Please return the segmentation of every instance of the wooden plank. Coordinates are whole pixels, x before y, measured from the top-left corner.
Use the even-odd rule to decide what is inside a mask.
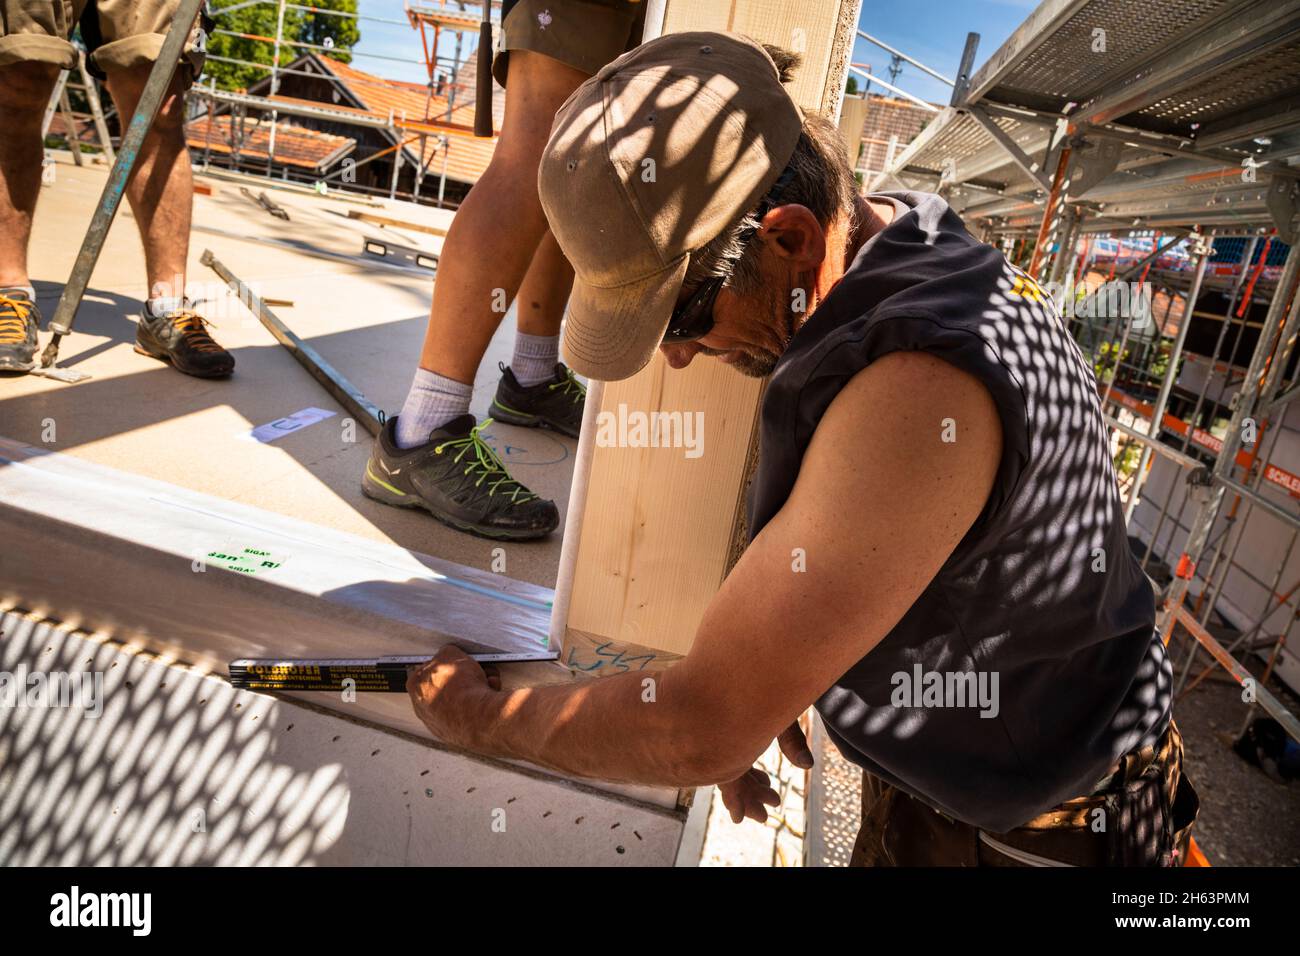
[[[382,226],[390,226],[408,230],[421,232],[440,237],[445,237],[448,230],[444,228],[393,218],[356,210],[349,210],[347,214],[348,218]]]
[[[674,371],[658,356],[634,378],[593,388],[579,452],[551,631],[563,648],[564,663],[596,673],[621,672],[600,664],[629,644],[636,647],[622,659],[644,658],[644,649],[661,652],[653,662],[657,667],[688,651],[703,612],[729,570],[743,532],[743,498],[752,459],[762,382],[745,377],[717,361],[701,358],[684,370]],[[798,4],[774,0],[668,0],[663,31],[728,30],[804,53],[804,61],[791,85],[792,96],[805,109],[837,118],[861,0],[819,0]],[[697,457],[688,457],[682,448],[601,447],[592,433],[600,412],[676,412],[702,416],[702,447]]]
[[[668,0],[663,33],[703,30],[739,33],[764,43],[770,43],[800,54],[804,60],[788,88],[795,101],[806,110],[825,113],[833,119],[838,113],[848,52],[857,23],[860,0],[810,0],[793,4],[786,0]],[[838,83],[827,83],[838,78]]]

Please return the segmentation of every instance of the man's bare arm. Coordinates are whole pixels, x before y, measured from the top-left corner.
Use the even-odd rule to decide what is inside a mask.
[[[730,781],[747,770],[766,745],[887,634],[919,596],[981,512],[993,485],[1001,455],[1001,429],[992,397],[975,378],[930,355],[914,352],[890,354],[859,373],[834,400],[819,425],[788,501],[746,551],[706,611],[689,655],[668,671],[631,673],[577,684],[499,692],[488,689],[476,664],[453,652],[411,682],[417,710],[435,735],[480,752],[518,758],[581,776],[681,787]],[[955,422],[956,441],[943,441],[944,419]],[[807,571],[795,571],[795,549],[803,549]]]

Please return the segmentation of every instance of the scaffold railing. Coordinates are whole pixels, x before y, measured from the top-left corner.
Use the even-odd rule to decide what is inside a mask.
[[[246,0],[212,9],[219,25],[221,16],[250,6],[265,5],[277,7],[277,26],[274,36],[216,27],[214,33],[267,44],[273,48],[270,64],[209,53],[209,60],[263,70],[270,78],[269,96],[217,89],[213,83],[191,89],[187,95],[189,117],[212,116],[224,109],[232,114],[223,143],[237,169],[243,160],[245,118],[251,109],[258,124],[267,123],[270,141],[265,154],[265,176],[270,179],[277,170],[276,142],[281,116],[323,120],[339,124],[383,130],[391,145],[353,163],[352,169],[377,159],[392,159],[392,172],[388,195],[397,198],[400,169],[404,161],[416,170],[409,198],[419,200],[420,186],[437,154],[443,157],[436,204],[442,206],[446,187],[448,146],[451,138],[475,135],[471,125],[453,121],[456,110],[472,100],[473,83],[461,81],[462,69],[471,62],[477,48],[477,35],[466,45],[461,34],[478,32],[484,4],[453,0],[436,4],[404,4],[404,20],[336,10],[279,0]],[[324,78],[320,73],[282,64],[282,50],[300,53],[329,57],[341,54],[378,60],[424,65],[429,81],[423,116],[389,110],[386,118],[371,111],[289,101],[278,94],[282,77]],[[407,27],[420,31],[423,56],[420,60],[308,42],[284,35],[285,12],[291,11]],[[358,75],[354,71],[347,76],[347,85],[391,90],[399,83]],[[338,171],[317,176],[318,183],[338,185]],[[444,30],[449,32],[454,43],[453,53],[443,52]],[[373,192],[373,188],[352,184],[350,188]],[[205,166],[212,152],[205,149]],[[434,155],[427,149],[432,138]],[[287,177],[289,168],[279,164]],[[434,99],[435,86],[440,98]]]

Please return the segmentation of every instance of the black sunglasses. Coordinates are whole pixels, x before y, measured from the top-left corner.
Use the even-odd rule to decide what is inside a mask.
[[[713,309],[719,293],[730,277],[713,277],[702,282],[684,303],[674,309],[661,343],[668,344],[678,344],[696,340],[708,334],[714,326]],[[765,215],[776,206],[782,193],[793,178],[794,172],[793,167],[787,167],[781,174],[755,210],[754,217],[760,224]],[[743,248],[757,232],[757,228],[748,228],[738,238]]]

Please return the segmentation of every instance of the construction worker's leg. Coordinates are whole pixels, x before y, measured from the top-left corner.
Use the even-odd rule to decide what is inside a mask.
[[[144,247],[148,288],[147,301],[136,325],[135,351],[169,364],[185,374],[208,378],[223,378],[233,373],[234,358],[209,336],[206,321],[184,301],[193,191],[190,160],[184,134],[184,92],[201,72],[205,42],[200,34],[211,27],[211,19],[200,13],[173,73],[170,83],[141,146],[126,191]],[[94,69],[102,71],[120,118],[127,124],[135,112],[157,58],[177,18],[179,0],[135,0],[129,3],[100,0],[87,8],[80,24]]]
[[[558,359],[558,345],[563,315],[572,286],[574,273],[553,235],[548,229],[533,256],[516,298],[518,332],[510,367],[519,383],[527,387],[553,379]]]
[[[0,66],[0,373],[24,373],[34,368],[40,319],[27,269],[27,250],[41,179],[43,152],[40,129],[59,67],[49,63],[25,61]]]
[[[150,299],[180,300],[184,294],[193,194],[190,159],[184,136],[184,89],[189,83],[179,69],[141,149],[126,194],[138,225],[144,248]],[[108,73],[107,84],[120,117],[132,117],[153,64],[145,63]]]
[[[518,332],[509,369],[502,377],[491,415],[518,424],[539,425],[576,436],[580,427],[585,394],[575,381],[558,376],[560,325],[574,274],[549,231],[535,254],[517,297]],[[543,54],[591,75],[642,40],[646,4],[637,0],[574,0],[559,8],[543,0],[520,0],[505,5],[509,10],[503,22],[503,41],[492,70],[502,84],[512,81],[514,58],[521,49]]]
[[[136,325],[135,351],[167,363],[183,373],[204,378],[225,378],[234,371],[235,358],[212,338],[203,319],[185,301],[186,269],[190,235],[193,188],[190,159],[184,136],[184,90],[191,80],[183,64],[177,71],[141,147],[126,193],[135,217],[145,253],[149,297]],[[145,61],[109,70],[107,84],[120,116],[132,117],[145,86],[153,63]]]
[[[515,301],[518,307],[517,326],[520,332],[536,336],[559,335],[564,312],[573,283],[574,273],[553,235],[548,229],[534,254]]]
[[[41,124],[59,69],[55,64],[29,61],[0,65],[0,289],[28,288],[27,251],[34,212],[41,186],[43,151]]]
[[[462,471],[438,465],[451,457],[438,455],[448,444],[482,443],[469,411],[475,375],[495,331],[530,269],[537,270],[534,299],[553,303],[539,336],[519,335],[529,360],[534,371],[554,357],[559,318],[571,275],[553,241],[538,251],[547,228],[537,191],[538,166],[557,110],[577,87],[641,35],[638,0],[504,0],[499,50],[492,65],[494,78],[507,89],[504,118],[492,162],[459,209],[443,247],[421,361],[400,412],[378,437],[362,481],[363,492],[373,499],[401,507],[421,506],[451,526],[504,541],[542,537],[558,525],[558,508],[510,478],[502,467],[478,497],[465,488]],[[492,417],[518,424],[549,427],[576,436],[586,390],[571,374],[559,375],[551,362],[552,381],[526,387],[505,369],[492,404]],[[479,447],[480,462],[491,457]]]
[[[537,170],[556,110],[588,75],[553,59],[527,50],[512,53],[504,122],[492,161],[455,216],[441,253],[430,318],[419,368],[438,377],[436,384],[461,384],[461,393],[447,395],[445,403],[437,394],[415,385],[398,421],[398,441],[406,447],[426,441],[430,431],[467,410],[475,373],[508,305],[520,285],[547,228],[537,191]]]
[[[27,252],[37,198],[41,189],[43,150],[40,128],[60,69],[76,67],[77,52],[67,38],[71,29],[68,14],[77,15],[84,0],[66,0],[56,3],[27,0],[0,0],[0,372],[25,372],[34,367],[40,317],[28,272]]]

